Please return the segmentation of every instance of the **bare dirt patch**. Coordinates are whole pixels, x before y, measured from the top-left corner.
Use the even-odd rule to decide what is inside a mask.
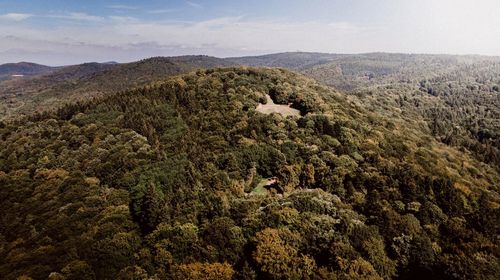
[[[259,104],[256,109],[257,111],[265,114],[278,113],[283,115],[284,116],[300,116],[300,111],[296,109],[292,108],[288,105],[275,104],[269,95],[266,95],[267,100],[267,104]]]

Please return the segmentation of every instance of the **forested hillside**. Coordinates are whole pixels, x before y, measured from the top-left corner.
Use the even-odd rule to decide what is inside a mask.
[[[360,97],[361,102],[371,110],[405,119],[410,123],[421,118],[427,123],[428,130],[443,143],[457,147],[465,151],[469,151],[482,161],[500,168],[500,58],[475,56],[402,55],[390,54],[372,54],[340,59],[335,62],[314,67],[304,71],[305,74],[329,85]]]
[[[181,74],[195,69],[240,64],[255,66],[282,67],[297,71],[344,92],[359,96],[359,104],[369,110],[399,119],[405,119],[409,125],[425,134],[431,134],[444,143],[472,153],[479,160],[499,168],[500,164],[500,91],[500,58],[477,56],[417,55],[376,53],[371,54],[347,55],[312,53],[283,53],[260,56],[222,59],[204,56],[191,56],[147,59],[139,62],[119,65],[91,63],[66,67],[47,75],[30,79],[0,82],[0,119],[8,119],[35,112],[58,108],[64,104],[142,86],[162,79],[166,76]]]
[[[29,115],[35,112],[39,112],[58,108],[65,104],[74,102],[146,85],[152,82],[163,79],[167,76],[177,75],[201,68],[211,68],[219,66],[226,66],[231,64],[221,59],[205,56],[182,56],[180,57],[159,57],[142,60],[137,62],[122,64],[100,63],[88,63],[64,67],[52,73],[30,79],[7,81],[0,83],[0,119],[15,118],[21,115]]]
[[[0,124],[0,274],[4,280],[23,276],[38,279],[390,279],[500,279],[498,232],[499,228],[499,171],[475,157],[438,141],[430,133],[426,119],[410,121],[391,111],[369,106],[383,101],[375,96],[365,99],[338,92],[311,79],[282,69],[225,68],[212,70],[201,70],[148,85],[66,105],[60,109]],[[300,111],[300,117],[256,112],[257,105],[266,102],[266,93],[278,104],[287,104]],[[428,91],[435,88],[436,96],[445,96],[450,92],[441,89],[442,81],[428,78],[414,92],[417,100],[436,97]],[[136,75],[133,80],[123,79],[123,87],[138,84]],[[267,178],[273,178],[278,183],[263,189]],[[486,94],[482,87],[469,92]],[[371,100],[375,103],[363,104],[358,100]],[[156,69],[149,73],[166,76]],[[492,77],[483,83],[494,83],[496,78]],[[415,101],[402,98],[403,105]],[[95,77],[95,86],[101,83],[107,84]]]
[[[407,120],[407,125],[419,128],[422,133],[431,134],[442,142],[470,153],[480,160],[500,169],[500,58],[496,57],[379,53],[348,55],[309,53],[282,53],[260,56],[229,59],[235,63],[254,66],[282,67],[300,72],[322,83],[358,97],[361,105],[372,111],[399,119]],[[420,122],[425,122],[426,126],[422,127]]]
[[[257,56],[240,57],[226,58],[225,60],[238,65],[245,65],[257,67],[280,67],[295,70],[303,70],[327,63],[346,57],[350,57],[353,55],[320,53],[300,52],[289,52],[285,53],[280,53]]]
[[[33,76],[37,75],[46,74],[56,70],[56,68],[54,67],[47,66],[34,63],[24,62],[18,63],[8,63],[0,65],[0,81],[7,80],[13,78],[12,75],[21,76]]]

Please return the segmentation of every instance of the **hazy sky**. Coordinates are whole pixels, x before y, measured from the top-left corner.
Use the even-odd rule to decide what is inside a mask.
[[[204,54],[222,57],[260,54],[287,51],[310,51],[335,53],[388,52],[469,54],[500,55],[500,0],[273,0],[214,0],[163,0],[141,1],[117,0],[113,1],[93,0],[0,0],[0,63],[24,61],[31,61],[53,65],[71,64],[92,61],[130,61],[152,56],[160,56],[191,54]]]

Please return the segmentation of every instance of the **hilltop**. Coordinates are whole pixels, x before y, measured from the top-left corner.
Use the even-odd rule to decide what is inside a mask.
[[[50,73],[56,69],[56,68],[48,66],[33,63],[25,62],[21,62],[17,63],[9,63],[0,65],[0,81],[7,80],[13,78],[13,75],[19,77],[28,76],[32,76]]]
[[[93,63],[64,67],[50,74],[19,80],[0,83],[0,119],[9,119],[57,108],[64,104],[117,92],[159,81],[166,77],[200,69],[236,65],[279,67],[297,71],[318,81],[357,98],[359,105],[371,111],[407,121],[405,125],[409,125],[425,134],[431,134],[445,144],[471,151],[477,159],[500,168],[500,102],[500,57],[408,54],[373,53],[367,54],[344,54],[300,53],[283,53],[260,56],[223,59],[205,56],[158,57],[127,64],[101,64]]]

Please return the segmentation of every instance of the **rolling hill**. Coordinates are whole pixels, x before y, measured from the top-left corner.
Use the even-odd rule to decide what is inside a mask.
[[[237,65],[244,65],[256,67],[280,67],[292,70],[299,70],[308,69],[313,67],[331,62],[343,57],[349,57],[349,55],[320,53],[298,52],[289,52],[285,53],[280,53],[257,56],[239,57],[227,58],[224,59]]]
[[[230,59],[236,63],[253,66],[282,67],[299,72],[320,82],[349,94],[359,97],[359,103],[367,109],[384,115],[406,120],[408,125],[418,128],[425,134],[431,134],[444,143],[461,149],[465,152],[471,152],[475,157],[500,169],[500,57],[406,54],[375,53],[344,55],[309,53],[282,53],[261,56]]]
[[[107,63],[102,64],[96,63],[89,63],[64,67],[50,74],[33,78],[0,83],[0,119],[8,118],[53,109],[67,103],[90,98],[145,85],[169,76],[185,73],[200,68],[212,68],[218,66],[227,66],[232,64],[221,59],[205,56],[184,56],[182,57],[156,57],[132,63],[121,64]]]
[[[370,54],[351,58],[340,59],[334,62],[317,66],[303,71],[304,74],[324,83],[359,97],[361,101],[368,109],[411,121],[422,120],[427,124],[427,130],[444,143],[470,151],[479,159],[500,168],[500,58],[494,57],[467,56]]]
[[[199,70],[167,78],[159,78],[160,74],[187,70],[172,61],[162,71],[146,66],[152,61],[143,61],[133,65],[150,69],[150,74],[158,73],[158,80],[141,88],[135,79],[121,82],[137,87],[78,102],[12,122],[0,122],[0,264],[0,274],[5,280],[21,277],[63,279],[303,279],[498,279],[500,273],[497,236],[499,224],[499,171],[468,153],[437,141],[418,118],[410,121],[382,110],[372,110],[356,95],[339,92],[305,76],[282,69],[236,67]],[[286,117],[278,113],[262,113],[256,109],[267,100],[268,95],[275,104],[288,105],[301,113]],[[207,65],[207,58],[196,57],[191,66]],[[120,66],[102,72],[132,74]],[[117,80],[103,85],[103,89],[120,87]],[[87,88],[99,85],[85,79]],[[269,180],[279,185],[266,186]],[[215,65],[220,60],[208,59]]]
[[[64,67],[52,73],[34,78],[11,81],[0,83],[0,119],[8,119],[56,108],[63,104],[142,86],[169,76],[185,73],[192,70],[234,65],[281,67],[300,72],[321,82],[349,94],[357,96],[361,105],[368,109],[385,115],[407,120],[408,124],[420,129],[424,133],[430,133],[444,143],[472,152],[476,158],[500,168],[500,96],[500,58],[478,56],[416,55],[377,53],[353,55],[324,54],[320,53],[281,53],[261,56],[222,59],[204,56],[191,56],[163,58],[159,57],[128,64],[101,64],[93,63]]]
[[[14,77],[23,77],[28,76],[26,77],[50,73],[57,68],[33,63],[25,62],[21,62],[19,63],[9,63],[0,65],[0,81],[6,80],[10,79]]]

